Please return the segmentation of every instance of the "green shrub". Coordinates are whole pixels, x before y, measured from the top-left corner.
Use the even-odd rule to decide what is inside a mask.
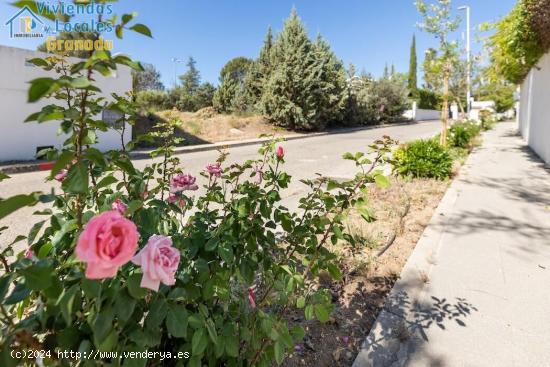
[[[420,109],[437,110],[441,110],[442,97],[441,95],[428,89],[418,89],[415,94],[415,98],[417,101],[417,107]]]
[[[403,145],[394,152],[393,168],[395,172],[402,176],[411,176],[417,178],[434,178],[442,180],[450,177],[452,172],[452,167],[453,161],[448,151],[434,140],[417,140],[409,144]]]
[[[463,148],[471,148],[472,142],[475,137],[480,134],[481,128],[479,125],[474,122],[467,121],[465,122],[457,123],[451,126],[448,134],[447,141],[450,147]]]
[[[141,112],[153,112],[162,110],[167,108],[168,104],[168,95],[162,91],[148,90],[136,93],[136,102]]]

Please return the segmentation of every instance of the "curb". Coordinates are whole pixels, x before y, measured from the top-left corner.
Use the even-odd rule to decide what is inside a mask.
[[[315,133],[303,134],[284,135],[276,138],[282,138],[286,141],[305,139],[324,136],[335,134],[339,134],[352,133],[358,131],[369,130],[397,126],[411,125],[419,123],[424,121],[408,121],[406,122],[392,123],[353,128],[345,128]],[[205,144],[176,148],[175,154],[189,153],[216,150],[223,148],[231,148],[259,144],[271,140],[271,138],[259,138],[237,141],[228,141],[209,144]],[[11,164],[0,165],[0,172],[7,174],[14,174],[48,170],[52,169],[54,162],[45,162],[31,161]],[[150,153],[153,149],[149,150],[138,150],[130,153],[130,158],[134,160],[150,159]]]

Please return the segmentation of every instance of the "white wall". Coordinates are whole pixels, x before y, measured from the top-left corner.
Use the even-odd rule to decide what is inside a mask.
[[[550,53],[547,53],[531,71],[526,79],[521,86],[520,90],[520,104],[518,116],[519,130],[522,135],[529,145],[545,162],[550,164],[550,58]]]
[[[27,103],[28,81],[40,77],[48,76],[48,73],[41,69],[25,62],[26,59],[47,56],[44,54],[34,51],[3,46],[0,47],[0,161],[19,160],[31,160],[35,158],[36,148],[40,146],[49,146],[60,147],[67,136],[57,135],[59,122],[51,121],[39,124],[35,122],[24,123],[25,119],[31,114],[40,110],[42,106],[56,102],[53,100],[44,100],[34,103]],[[128,67],[119,67],[115,76],[108,77],[96,76],[97,84],[106,98],[111,100],[110,93],[123,94],[131,89],[131,73]],[[99,143],[96,147],[104,151],[121,148],[120,136],[115,130],[98,134]],[[128,142],[131,138],[131,127],[127,126],[124,141]]]
[[[441,117],[441,111],[435,110],[417,109],[417,103],[413,101],[412,109],[404,111],[403,117],[412,120],[418,121],[435,120],[439,120]]]

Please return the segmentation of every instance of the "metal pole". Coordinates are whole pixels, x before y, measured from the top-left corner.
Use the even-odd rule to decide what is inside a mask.
[[[470,33],[470,7],[468,6],[466,7],[467,15],[467,109],[469,115],[471,108],[471,56]]]

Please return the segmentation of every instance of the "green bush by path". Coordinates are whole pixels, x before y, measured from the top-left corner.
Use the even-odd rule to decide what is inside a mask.
[[[402,176],[411,176],[417,178],[434,178],[442,180],[451,177],[453,161],[448,151],[434,140],[417,140],[411,143],[402,146],[394,152],[393,171]]]
[[[466,149],[471,148],[473,140],[476,136],[478,136],[481,130],[481,126],[474,122],[468,121],[456,123],[450,127],[448,135],[447,142],[450,147],[462,148]]]

